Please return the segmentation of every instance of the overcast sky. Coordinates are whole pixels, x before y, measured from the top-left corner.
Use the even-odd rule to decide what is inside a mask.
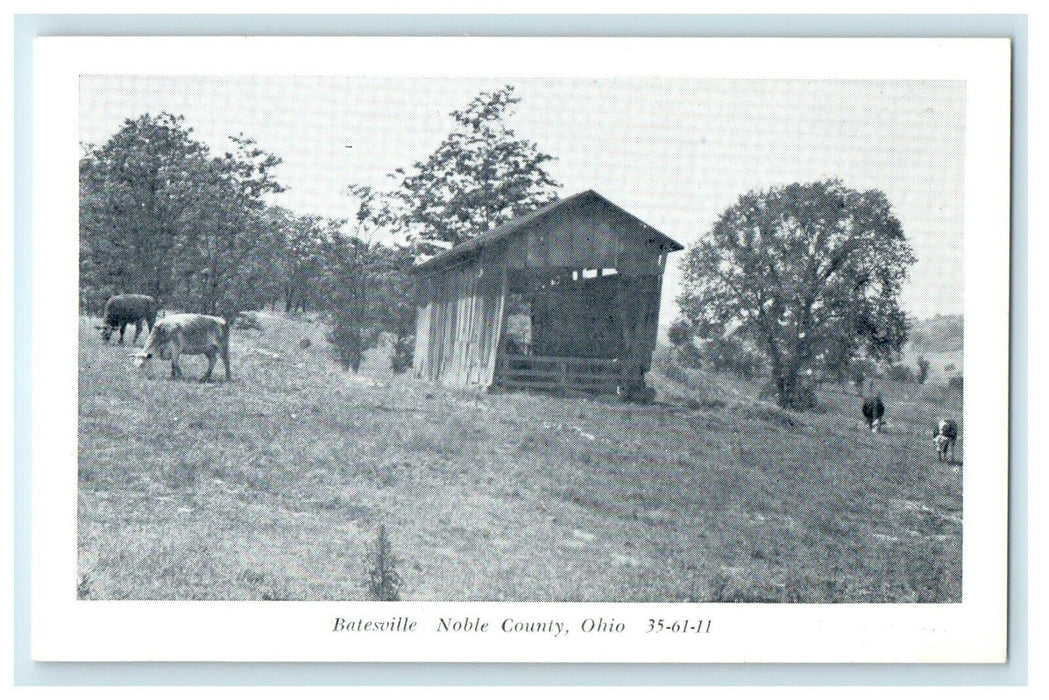
[[[965,121],[965,85],[956,81],[807,81],[793,80],[525,79],[190,76],[83,77],[80,89],[80,141],[99,145],[119,129],[124,119],[164,111],[184,115],[195,136],[217,150],[225,148],[226,136],[243,132],[283,159],[276,177],[289,189],[272,201],[302,214],[352,218],[356,202],[345,192],[349,182],[388,187],[387,173],[425,158],[455,126],[447,113],[465,107],[478,92],[512,83],[521,99],[510,125],[556,159],[549,170],[563,184],[562,195],[593,189],[686,246],[708,231],[717,217],[745,191],[798,181],[839,178],[852,189],[878,188],[886,193],[918,257],[903,296],[904,309],[916,317],[962,312]],[[681,253],[672,256],[665,279],[661,320],[664,325],[675,317]]]

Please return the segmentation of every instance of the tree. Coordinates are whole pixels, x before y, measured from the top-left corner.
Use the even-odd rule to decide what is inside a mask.
[[[780,407],[804,408],[812,392],[803,379],[810,370],[840,372],[847,363],[863,355],[878,361],[896,360],[907,337],[907,320],[899,305],[899,294],[914,255],[884,193],[877,190],[855,191],[834,180],[803,184],[794,184],[746,193],[720,216],[710,232],[690,248],[682,263],[683,291],[677,299],[683,314],[699,338],[712,339],[732,334],[750,339],[767,359],[772,390]]]
[[[409,172],[399,168],[390,176],[400,180],[395,189],[384,198],[385,215],[393,230],[419,243],[421,253],[432,253],[439,249],[433,242],[457,244],[553,201],[560,186],[544,168],[553,157],[539,151],[535,143],[518,137],[507,121],[519,100],[511,85],[492,92],[481,92],[464,110],[451,112],[456,127],[427,159],[415,163]]]
[[[182,237],[176,257],[186,306],[232,320],[241,311],[259,308],[278,293],[278,281],[274,272],[277,267],[284,233],[268,211],[263,198],[266,194],[283,192],[284,188],[273,178],[272,169],[281,163],[281,159],[260,149],[253,140],[242,135],[230,138],[235,148],[220,157],[211,158],[197,166],[189,178],[193,185],[192,203],[185,211],[184,227],[188,235]]]
[[[929,360],[923,356],[919,356],[917,359],[917,372],[915,378],[918,384],[924,384],[928,377],[929,371],[931,366]]]
[[[304,310],[313,301],[313,295],[323,273],[322,247],[324,230],[315,217],[297,216],[284,209],[272,208],[270,214],[274,227],[282,232],[278,255],[278,264],[274,271],[279,277],[280,296],[283,300],[285,312]]]
[[[195,140],[183,117],[165,113],[126,120],[120,130],[100,147],[86,146],[80,165],[81,281],[83,303],[97,306],[106,295],[120,291],[144,292],[155,296],[164,306],[221,315],[231,320],[239,311],[260,306],[276,294],[274,270],[280,237],[266,214],[265,195],[283,191],[271,172],[282,161],[243,135],[230,137],[233,147],[222,156],[214,157],[206,145]]]
[[[383,262],[375,277],[376,292],[374,304],[378,314],[379,326],[390,336],[392,349],[390,360],[393,374],[403,373],[412,366],[416,317],[415,283],[410,271],[414,263],[414,254],[409,246],[391,246],[380,249]]]
[[[100,147],[88,147],[80,165],[80,221],[82,286],[95,285],[103,294],[121,291],[137,291],[168,300],[174,288],[171,253],[176,244],[187,209],[194,202],[189,176],[206,162],[207,147],[193,139],[182,117],[163,112],[155,116],[148,114],[126,120],[119,131]]]
[[[402,373],[411,367],[413,358],[416,305],[415,281],[411,274],[416,255],[416,245],[399,245],[395,244],[388,246],[377,245],[372,248],[371,267],[368,284],[372,291],[369,301],[373,311],[373,317],[379,329],[389,335],[392,347],[390,361],[393,374]],[[389,228],[393,222],[387,204],[386,195],[368,186],[354,185],[349,189],[360,200],[356,217],[358,230],[373,233],[384,228]]]
[[[366,351],[376,345],[382,334],[377,310],[373,302],[376,270],[381,264],[381,246],[372,244],[356,235],[347,235],[340,230],[346,223],[343,219],[323,222],[325,229],[320,248],[323,271],[314,292],[315,303],[324,311],[330,323],[327,339],[332,346],[335,358],[345,370],[358,371]]]

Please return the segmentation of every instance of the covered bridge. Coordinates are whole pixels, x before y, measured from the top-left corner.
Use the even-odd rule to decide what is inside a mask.
[[[552,203],[439,254],[415,267],[419,290],[414,367],[416,377],[455,386],[555,389],[566,388],[633,395],[644,389],[644,374],[649,370],[657,336],[662,279],[668,254],[682,249],[681,245],[590,189]]]

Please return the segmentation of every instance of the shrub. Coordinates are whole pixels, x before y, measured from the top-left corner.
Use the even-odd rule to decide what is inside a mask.
[[[672,323],[667,331],[667,335],[668,339],[673,346],[677,348],[692,344],[692,340],[693,332],[691,326],[686,319],[680,318]]]
[[[915,382],[915,376],[910,367],[900,364],[891,364],[886,369],[886,377],[892,381],[910,383]]]
[[[956,391],[960,394],[964,393],[963,392],[963,379],[962,375],[954,375],[949,378],[948,383],[948,387]]]
[[[786,405],[780,404],[782,408],[788,408],[798,411],[809,411],[821,408],[814,389],[808,381],[799,379],[790,395],[790,400]],[[778,399],[782,394],[775,378],[770,378],[764,385],[759,393],[759,398],[766,400]]]
[[[658,346],[654,354],[653,361],[653,370],[657,371],[671,381],[686,385],[689,385],[689,377],[683,366],[678,360],[678,351],[676,348],[664,346]]]
[[[395,335],[392,342],[391,367],[393,374],[400,374],[405,372],[412,367],[413,363],[414,347],[414,335]]]
[[[375,329],[361,325],[352,313],[334,313],[332,317],[332,324],[326,334],[326,338],[332,347],[333,358],[338,361],[344,371],[350,371],[357,372],[363,360],[365,351],[375,346],[380,336],[379,332]]]
[[[667,336],[674,349],[674,359],[680,366],[692,369],[706,369],[710,371],[732,374],[741,379],[750,379],[762,373],[765,364],[762,356],[754,352],[743,339],[731,335],[701,340],[698,346],[694,341],[696,337],[696,329],[685,319],[679,318],[667,329]]]
[[[384,525],[380,524],[376,540],[369,554],[369,568],[367,572],[367,588],[371,599],[379,601],[400,601],[399,592],[402,580],[397,570],[398,563],[391,550],[391,546]]]

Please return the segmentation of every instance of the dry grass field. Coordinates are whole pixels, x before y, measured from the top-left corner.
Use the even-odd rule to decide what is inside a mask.
[[[846,602],[960,602],[963,438],[957,444],[957,464],[938,463],[931,439],[934,422],[943,415],[961,421],[961,399],[943,386],[882,384],[887,406],[887,430],[875,435],[858,427],[859,400],[841,386],[821,392],[822,413],[791,414],[757,398],[758,386],[697,372],[674,379],[653,372],[660,402],[652,405],[622,404],[612,398],[462,392],[391,375],[377,352],[357,376],[341,372],[328,355],[321,324],[261,315],[261,330],[234,329],[231,351],[235,381],[197,384],[206,362],[200,357],[184,359],[187,381],[170,381],[165,362],[157,362],[151,377],[133,371],[126,347],[102,345],[91,318],[81,321],[79,435],[79,595],[98,599],[359,600],[366,597],[367,555],[381,523],[386,527],[403,581],[402,598],[410,600]]]

